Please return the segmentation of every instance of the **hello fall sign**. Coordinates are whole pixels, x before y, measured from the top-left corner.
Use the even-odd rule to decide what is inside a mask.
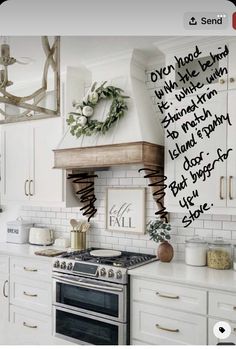
[[[145,188],[108,188],[107,191],[106,224],[106,228],[109,230],[137,233],[144,233],[145,229]]]

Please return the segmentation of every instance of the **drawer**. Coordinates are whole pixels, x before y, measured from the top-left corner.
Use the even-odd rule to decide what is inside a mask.
[[[214,316],[223,319],[227,319],[232,321],[236,321],[236,296],[232,294],[227,294],[219,292],[209,292],[209,314],[210,316]]]
[[[25,278],[30,278],[30,280],[39,280],[51,282],[51,278],[52,268],[51,262],[47,261],[37,260],[37,258],[12,257],[10,259],[10,269],[11,275],[15,275],[24,277]]]
[[[50,344],[50,341],[52,333],[52,318],[49,316],[43,315],[36,312],[24,309],[11,305],[10,308],[10,321],[11,331],[13,335],[12,344],[16,344],[16,341],[18,345],[31,344],[36,344],[34,345],[41,344]]]
[[[167,307],[174,309],[192,312],[200,314],[207,314],[207,292],[202,290],[198,290],[186,287],[170,284],[148,280],[144,280],[133,278],[131,281],[131,285],[132,299],[135,300],[156,305]]]
[[[229,337],[227,339],[221,340],[218,339],[214,336],[213,331],[214,325],[218,322],[223,320],[221,319],[213,319],[209,318],[208,321],[208,344],[211,345],[217,345],[217,343],[222,342],[228,342],[235,343],[236,345],[236,321],[235,323],[228,321],[227,321],[231,327],[232,332],[231,333]]]
[[[146,343],[161,345],[206,345],[207,341],[207,320],[204,316],[190,314],[188,313],[176,311],[157,306],[135,302],[132,303],[131,318],[133,320],[131,323],[131,338],[139,340]]]
[[[10,303],[15,305],[24,307],[29,309],[33,309],[41,313],[47,314],[51,314],[52,306],[52,285],[48,283],[37,281],[31,281],[28,279],[24,279],[20,277],[13,276],[10,281]]]
[[[5,274],[9,274],[9,256],[1,255],[0,256],[0,273],[3,274],[3,273]]]
[[[134,339],[131,340],[131,345],[143,345],[141,346],[147,345],[151,345],[149,343],[145,343]]]

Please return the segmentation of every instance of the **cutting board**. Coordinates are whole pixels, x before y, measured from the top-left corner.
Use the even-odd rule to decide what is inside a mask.
[[[54,257],[60,255],[65,252],[67,251],[58,250],[54,249],[46,249],[44,250],[40,250],[35,252],[35,255],[37,255],[49,257]]]

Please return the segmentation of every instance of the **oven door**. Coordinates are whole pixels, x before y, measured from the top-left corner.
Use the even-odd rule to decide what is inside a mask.
[[[92,279],[82,278],[76,276],[66,275],[59,275],[53,274],[53,304],[57,306],[94,315],[115,321],[123,322],[127,322],[127,287],[124,285],[119,285],[106,282],[103,282]]]
[[[66,340],[79,344],[106,345],[127,345],[127,324],[117,322],[97,317],[83,313],[74,311],[59,307],[55,306],[54,305],[53,310],[54,325],[53,328],[54,336]]]

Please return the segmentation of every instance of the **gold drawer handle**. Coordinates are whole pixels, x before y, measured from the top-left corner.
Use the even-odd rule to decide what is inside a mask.
[[[25,322],[23,322],[23,326],[33,329],[37,329],[38,327],[39,326],[33,325],[29,325]]]
[[[32,297],[38,297],[38,295],[36,294],[30,294],[24,291],[23,293],[25,296]]]
[[[220,79],[219,82],[220,84],[224,84],[225,83],[225,79]]]
[[[171,299],[178,299],[181,297],[177,296],[173,296],[161,294],[158,292],[156,292],[156,296],[157,295],[160,297]]]
[[[156,328],[161,330],[170,332],[175,333],[177,333],[181,331],[178,329],[171,329],[163,327],[162,327],[158,324],[154,325],[156,326]]]
[[[233,176],[229,176],[229,199],[232,200],[233,200],[232,191],[232,182]]]
[[[222,188],[224,177],[225,176],[220,176],[220,192],[219,197],[220,195],[220,200],[224,200],[224,198],[222,192]]]
[[[236,311],[236,306],[235,307],[234,305],[233,310]]]
[[[28,272],[36,272],[39,270],[35,269],[24,267],[24,270]]]
[[[236,82],[235,81],[235,80],[232,76],[230,79],[230,83]]]

